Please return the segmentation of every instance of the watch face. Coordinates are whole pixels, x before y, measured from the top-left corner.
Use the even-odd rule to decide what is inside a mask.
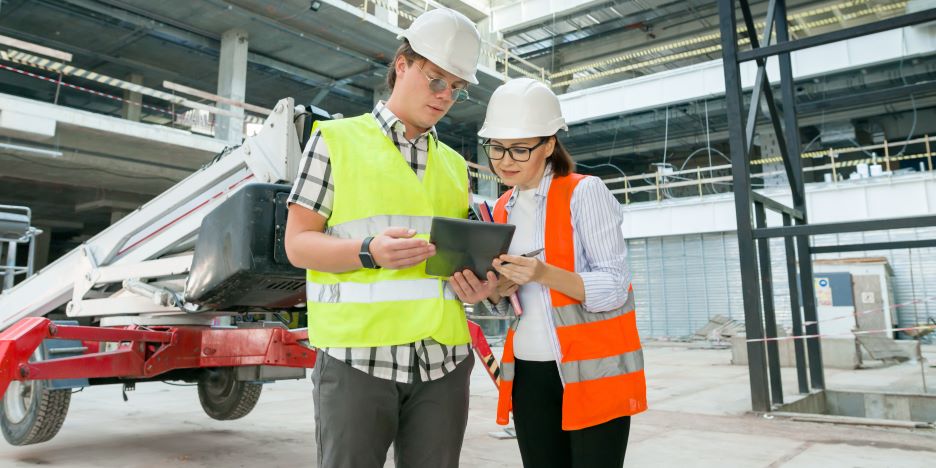
[[[368,252],[362,252],[358,254],[361,261],[363,267],[368,268],[376,268],[376,264],[374,260],[372,255]]]

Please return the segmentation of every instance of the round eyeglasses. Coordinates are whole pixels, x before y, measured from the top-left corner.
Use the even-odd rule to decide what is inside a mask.
[[[531,147],[516,146],[506,147],[496,144],[488,143],[481,145],[489,159],[494,160],[499,160],[503,159],[505,155],[509,155],[511,159],[517,162],[524,162],[529,161],[532,151],[543,145],[550,138],[544,137],[535,145]]]
[[[441,78],[431,78],[417,62],[416,65],[427,79],[430,90],[434,93],[438,93],[450,88],[449,83],[445,80]],[[456,103],[465,102],[469,97],[467,87],[451,87],[451,98]]]

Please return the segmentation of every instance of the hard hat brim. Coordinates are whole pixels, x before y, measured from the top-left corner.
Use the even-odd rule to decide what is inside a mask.
[[[514,127],[495,127],[486,125],[481,128],[478,133],[478,137],[491,139],[493,138],[510,139],[544,137],[553,136],[560,130],[568,130],[567,125],[563,123],[559,126],[543,128],[539,132],[534,129]]]

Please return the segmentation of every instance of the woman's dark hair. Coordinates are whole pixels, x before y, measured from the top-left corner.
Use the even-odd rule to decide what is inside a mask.
[[[404,39],[402,43],[397,50],[393,59],[388,68],[388,72],[386,80],[389,89],[392,93],[396,79],[396,74],[395,65],[399,57],[401,56],[405,57],[407,65],[410,66],[415,61],[426,60],[422,56],[415,52],[407,39]]]
[[[557,136],[554,135],[555,146],[552,154],[548,159],[551,165],[554,175],[560,177],[568,175],[574,171],[575,167],[575,163],[572,157],[565,147],[562,145]]]

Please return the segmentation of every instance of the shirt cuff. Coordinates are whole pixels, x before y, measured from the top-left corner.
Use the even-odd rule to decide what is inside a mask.
[[[620,284],[615,280],[614,276],[606,272],[596,271],[590,272],[578,272],[583,281],[585,293],[585,298],[582,304],[588,312],[603,312],[613,310],[623,305],[626,300],[626,294],[627,287]]]

